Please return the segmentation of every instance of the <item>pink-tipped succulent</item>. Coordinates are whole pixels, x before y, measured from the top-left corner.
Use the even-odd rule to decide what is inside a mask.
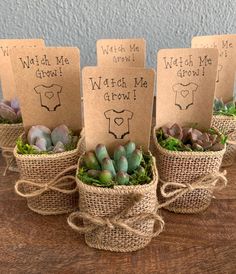
[[[222,137],[213,130],[208,132],[203,132],[195,128],[183,127],[177,124],[174,124],[170,127],[164,126],[158,130],[157,135],[158,142],[165,148],[170,150],[185,151],[218,151],[224,149],[224,141],[222,141]]]
[[[0,101],[0,123],[13,124],[22,122],[22,120],[19,103],[17,99],[15,98],[10,101],[4,100]]]

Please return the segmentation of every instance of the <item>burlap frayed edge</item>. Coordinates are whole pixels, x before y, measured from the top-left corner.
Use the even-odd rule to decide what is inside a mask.
[[[172,207],[169,205],[165,207],[163,207],[164,209],[169,211],[170,212],[174,212],[176,214],[194,214],[203,212],[208,209],[208,208],[211,203],[210,201],[209,203],[202,207],[200,207],[194,210],[195,209],[189,210],[189,209],[185,211],[186,210],[180,210],[175,208],[177,207]]]
[[[22,123],[10,124],[6,124],[0,123],[0,130],[2,128],[6,129],[17,128],[21,128],[19,129],[23,128],[23,124]]]
[[[195,151],[194,152],[188,151],[171,151],[164,148],[158,143],[156,135],[156,131],[160,128],[154,127],[153,132],[153,137],[154,143],[156,147],[159,151],[165,155],[172,156],[177,156],[183,158],[193,157],[197,157],[214,156],[219,156],[224,155],[224,154],[226,150],[226,145],[224,145],[224,149],[223,149],[219,151],[205,151],[201,152]]]
[[[46,159],[48,160],[53,159],[57,159],[64,158],[69,155],[77,154],[80,149],[81,145],[84,141],[84,138],[86,138],[82,135],[80,135],[79,140],[75,149],[63,152],[58,153],[46,154],[31,154],[27,155],[23,154],[19,154],[17,151],[17,147],[16,145],[13,151],[14,157],[20,160],[35,160],[33,159],[41,160]],[[22,135],[21,136],[22,138]]]
[[[156,187],[156,186],[158,182],[158,174],[156,166],[156,161],[155,157],[150,152],[147,153],[152,156],[152,160],[153,161],[152,165],[153,177],[152,181],[149,183],[140,185],[124,186],[115,186],[112,188],[108,188],[100,187],[89,185],[81,181],[77,176],[79,169],[81,166],[81,162],[84,155],[84,154],[81,155],[78,161],[78,166],[76,174],[76,181],[79,189],[83,189],[87,192],[91,192],[96,193],[113,195],[122,194],[138,193],[143,191],[143,189],[147,189],[149,188]]]
[[[48,211],[46,212],[42,210],[36,209],[32,207],[27,203],[28,208],[32,211],[38,214],[46,216],[51,215],[51,216],[56,215],[61,215],[70,213],[78,209],[78,207],[75,207],[69,210],[65,210],[59,211],[58,210],[52,211]]]
[[[103,250],[107,251],[120,253],[133,252],[140,250],[146,247],[151,243],[152,239],[151,237],[149,242],[148,242],[144,245],[140,246],[136,248],[127,248],[123,249],[117,248],[111,248],[101,247],[100,245],[96,244],[91,244],[88,242],[85,243],[91,248],[94,248],[99,250]]]
[[[236,116],[232,116],[222,115],[218,115],[214,114],[213,117],[213,119],[216,118],[220,120],[230,120],[235,121],[236,124]]]

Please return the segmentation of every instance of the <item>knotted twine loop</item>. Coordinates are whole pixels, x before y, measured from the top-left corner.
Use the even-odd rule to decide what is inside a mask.
[[[64,175],[67,173],[77,169],[77,165],[75,165],[67,168],[60,173],[53,179],[47,183],[38,183],[23,179],[17,181],[15,185],[15,190],[17,194],[21,196],[26,198],[35,197],[40,195],[50,190],[58,192],[65,194],[72,194],[76,192],[77,192],[77,187],[76,184],[74,188],[69,190],[64,188],[64,187],[68,186],[68,182],[67,182],[63,184],[62,182],[68,179],[69,179],[76,183],[76,181],[75,176],[69,175]],[[34,190],[30,192],[26,193],[20,190],[22,186],[33,186],[39,188],[36,190]]]
[[[2,155],[5,159],[6,161],[6,165],[7,163],[5,170],[4,168],[3,176],[6,176],[6,174],[8,170],[11,166],[11,165],[14,160],[14,156],[13,152],[14,148],[10,147],[2,147]]]
[[[139,194],[129,194],[130,201],[129,205],[125,209],[119,213],[112,217],[105,217],[95,216],[89,213],[85,212],[74,212],[68,217],[67,221],[70,227],[74,230],[82,234],[85,234],[93,232],[97,239],[98,243],[100,243],[102,238],[102,231],[106,226],[110,229],[121,228],[138,236],[146,238],[152,238],[158,236],[163,230],[164,226],[164,222],[161,216],[156,213],[141,213],[134,216],[129,218],[129,216],[134,206],[142,199],[143,195]],[[159,225],[152,233],[146,234],[132,226],[136,223],[141,223],[152,219],[155,223],[159,221]],[[78,225],[75,221],[83,220],[85,224]]]
[[[162,208],[167,206],[185,194],[194,190],[199,189],[205,189],[211,191],[216,190],[220,190],[226,187],[228,181],[226,177],[225,177],[227,173],[225,169],[223,172],[218,172],[210,174],[207,175],[201,178],[200,178],[194,182],[190,183],[167,182],[159,178],[160,182],[164,183],[163,184],[160,189],[161,195],[165,198],[169,198],[171,199],[159,205],[158,208]],[[175,189],[171,191],[166,190],[171,187],[174,187]]]

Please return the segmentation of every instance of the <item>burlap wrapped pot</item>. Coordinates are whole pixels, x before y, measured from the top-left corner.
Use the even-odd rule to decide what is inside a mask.
[[[82,135],[77,145],[76,149],[60,153],[46,155],[24,155],[17,153],[17,146],[14,150],[14,155],[16,159],[20,174],[20,180],[16,181],[15,189],[16,193],[27,199],[27,205],[31,210],[44,215],[53,215],[66,213],[74,211],[78,206],[78,193],[75,178],[75,174],[79,157],[85,150],[85,141]]]
[[[236,117],[232,116],[218,115],[213,115],[212,122],[212,126],[219,130],[221,132],[227,135],[228,135],[227,145],[226,147],[226,151],[224,155],[222,163],[222,167],[225,167],[230,166],[233,164],[236,154]]]
[[[156,134],[157,128],[154,128],[153,135],[155,150],[155,154],[157,161],[157,166],[160,184],[158,190],[158,196],[162,204],[160,207],[163,207],[168,210],[177,213],[197,213],[205,210],[210,205],[213,195],[213,190],[217,189],[221,189],[226,186],[227,182],[225,175],[225,172],[220,173],[219,169],[225,152],[225,148],[220,151],[212,152],[214,151],[202,152],[188,152],[170,151],[161,147],[157,141]]]
[[[158,177],[154,161],[152,168],[153,172],[153,180],[148,184],[133,186],[117,186],[113,188],[105,188],[88,185],[77,179],[77,183],[80,195],[79,204],[80,211],[72,213],[68,219],[68,223],[75,231],[85,234],[85,241],[90,247],[119,252],[131,252],[143,248],[150,242],[152,238],[158,235],[163,229],[164,222],[157,212],[157,201],[156,192]],[[81,159],[79,160],[78,170],[81,165]],[[83,223],[81,224],[82,219]]]
[[[0,147],[2,150],[2,154],[6,162],[6,167],[4,171],[3,175],[5,175],[8,169],[14,171],[18,171],[15,159],[13,155],[13,150],[16,144],[16,142],[18,138],[24,131],[23,124],[19,123],[17,124],[0,124]]]

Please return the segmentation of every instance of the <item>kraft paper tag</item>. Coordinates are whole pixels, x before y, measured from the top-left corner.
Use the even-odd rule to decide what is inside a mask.
[[[233,95],[234,101],[236,98],[236,72],[235,70],[234,79],[234,84]]]
[[[82,72],[83,85],[84,107],[85,132],[86,146],[88,150],[94,149],[97,144],[101,143],[106,145],[111,152],[117,144],[125,144],[130,139],[147,151],[149,147],[150,132],[151,128],[154,85],[154,76],[155,74],[153,69],[135,68],[116,68],[94,67],[85,67]]]
[[[11,57],[17,90],[17,94],[20,101],[24,126],[26,131],[33,125],[44,125],[50,128],[54,128],[61,124],[66,124],[72,131],[77,132],[82,128],[81,109],[80,80],[80,63],[79,48],[61,47],[56,48],[16,49],[12,50]]]
[[[41,39],[0,39],[0,66],[1,84],[3,96],[4,99],[10,100],[16,97],[16,91],[13,73],[11,65],[10,54],[11,49],[15,48],[30,47],[43,47],[45,42]]]
[[[215,94],[217,98],[222,98],[224,102],[228,102],[228,101],[232,100],[233,94],[234,78],[234,74],[236,70],[236,35],[216,35],[212,36],[204,36],[194,37],[192,40],[192,48],[217,48],[219,51],[219,57],[217,70],[216,81],[216,92]]]
[[[163,49],[158,52],[157,86],[156,109],[156,125],[159,127],[168,124],[178,123],[183,126],[187,126],[195,124],[200,128],[205,129],[209,128],[211,123],[215,87],[215,83],[218,60],[218,49]]]
[[[97,66],[118,67],[145,67],[146,49],[146,41],[143,39],[102,39],[97,41],[96,48],[97,46]]]

